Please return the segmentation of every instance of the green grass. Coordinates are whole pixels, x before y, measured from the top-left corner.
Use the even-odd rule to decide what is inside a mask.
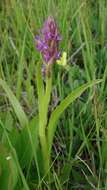
[[[100,190],[107,190],[107,113],[106,109],[107,105],[106,99],[107,93],[107,85],[106,87],[107,78],[107,4],[106,0],[89,1],[85,0],[52,0],[16,0],[1,0],[0,5],[0,190],[41,190],[45,189],[52,190],[78,190],[82,189],[87,190],[95,189]],[[40,115],[41,108],[38,104],[38,94],[40,103],[42,99],[42,95],[38,93],[38,87],[42,81],[37,81],[38,77],[37,70],[38,70],[37,63],[41,58],[35,47],[34,37],[43,24],[44,20],[50,15],[54,16],[58,24],[60,32],[62,36],[61,50],[67,52],[67,69],[56,64],[53,69],[52,94],[48,113],[46,113],[48,104],[50,98],[49,89],[43,98],[44,104]],[[46,148],[40,136],[42,132],[39,126],[41,120],[41,125],[47,122],[46,135]],[[97,79],[102,79],[101,82],[84,91],[88,86],[81,86]],[[50,164],[45,162],[46,150],[49,155]],[[65,100],[62,99],[68,96]],[[44,172],[44,166],[46,171]]]

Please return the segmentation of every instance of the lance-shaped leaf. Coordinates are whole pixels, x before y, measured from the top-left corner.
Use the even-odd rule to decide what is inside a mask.
[[[54,134],[56,129],[56,125],[57,121],[61,115],[69,105],[79,97],[87,88],[91,87],[96,84],[101,82],[103,80],[96,80],[94,81],[89,82],[85,84],[84,84],[76,89],[72,92],[63,100],[62,101],[60,104],[61,105],[58,105],[52,113],[49,121],[48,128],[48,142],[49,150],[50,152],[51,148],[53,140]]]

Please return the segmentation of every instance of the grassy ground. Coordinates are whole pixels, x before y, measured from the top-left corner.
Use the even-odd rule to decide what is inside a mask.
[[[74,189],[83,190],[89,190],[94,189],[100,190],[107,189],[107,103],[106,99],[107,93],[107,85],[106,87],[107,78],[107,0],[101,0],[91,1],[85,0],[23,0],[0,0],[0,78],[6,81],[5,88],[0,87],[0,190],[28,190],[45,189],[70,190]],[[51,175],[49,182],[42,173],[44,163],[41,157],[41,153],[38,147],[39,142],[38,137],[38,109],[37,98],[36,75],[36,69],[37,61],[41,59],[40,55],[35,48],[34,37],[45,20],[50,15],[54,16],[57,21],[62,37],[61,47],[62,51],[66,51],[68,60],[69,71],[55,64],[54,72],[53,87],[50,109],[50,113],[54,109],[59,102],[73,90],[77,87],[96,78],[103,79],[101,83],[86,91],[63,113],[58,123],[57,130],[54,137],[54,141],[51,156],[52,163],[50,167]],[[21,131],[20,126],[25,124],[28,119],[29,121],[30,132],[25,126]],[[18,102],[14,98],[12,91],[17,98]],[[27,116],[26,120],[25,112]],[[21,106],[19,106],[19,101]]]

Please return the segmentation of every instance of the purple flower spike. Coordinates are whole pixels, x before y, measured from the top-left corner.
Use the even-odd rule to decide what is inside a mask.
[[[59,45],[60,40],[61,42],[61,37],[58,31],[57,25],[56,24],[54,20],[55,19],[51,17],[47,17],[49,18],[45,21],[43,28],[40,30],[41,32],[40,36],[37,36],[35,37],[36,45],[37,50],[41,52],[42,55],[44,60],[47,64],[51,64],[55,62],[56,60],[60,58]]]

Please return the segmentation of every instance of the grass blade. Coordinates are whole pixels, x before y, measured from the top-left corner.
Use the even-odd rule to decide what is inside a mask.
[[[23,110],[14,94],[13,93],[4,80],[0,79],[0,87],[1,85],[4,90],[12,106],[19,121],[22,127],[26,126],[28,124],[28,120],[26,115]]]

